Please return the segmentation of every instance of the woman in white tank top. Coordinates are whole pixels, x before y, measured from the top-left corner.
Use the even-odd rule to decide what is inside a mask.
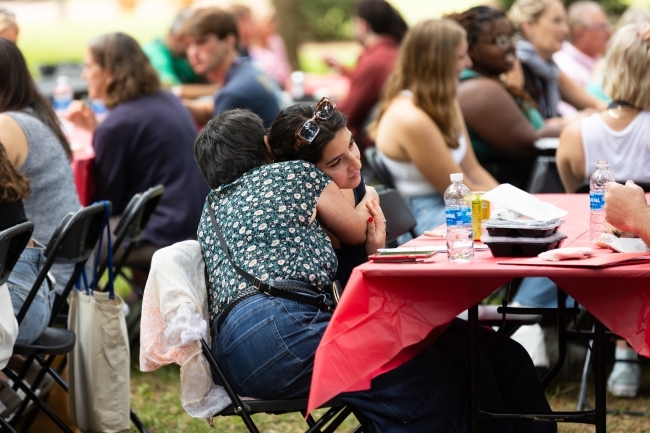
[[[608,109],[585,118],[581,118],[568,125],[561,135],[557,155],[558,168],[566,191],[573,192],[581,185],[589,182],[589,178],[596,169],[597,160],[608,160],[609,169],[618,181],[633,180],[639,182],[650,182],[650,107],[650,75],[646,72],[650,62],[649,41],[640,34],[642,27],[637,24],[630,24],[620,28],[610,40],[607,52],[604,76],[604,90],[613,100]]]
[[[419,23],[408,32],[402,43],[396,66],[388,80],[375,122],[369,128],[382,159],[393,178],[397,189],[407,201],[417,221],[416,232],[420,234],[445,222],[443,194],[450,182],[450,173],[464,173],[464,183],[472,190],[490,190],[498,184],[478,163],[472,148],[468,145],[467,131],[456,97],[457,85],[461,71],[471,65],[467,52],[467,45],[465,32],[460,25],[450,20],[426,20]]]

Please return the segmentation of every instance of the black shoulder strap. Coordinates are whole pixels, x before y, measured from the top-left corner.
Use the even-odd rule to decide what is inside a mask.
[[[214,213],[211,203],[208,203],[208,209],[212,224],[221,246],[221,247],[232,266],[242,277],[247,282],[252,285],[260,291],[264,292],[268,292],[268,284],[247,272],[235,263],[231,256],[226,242],[221,232]]]
[[[210,203],[208,203],[208,209],[212,224],[222,249],[233,268],[240,274],[245,281],[254,286],[257,290],[270,296],[284,298],[298,302],[315,306],[324,311],[332,312],[333,308],[325,294],[314,295],[288,290],[273,286],[252,275],[237,265],[231,257],[225,240],[221,232],[214,213]]]

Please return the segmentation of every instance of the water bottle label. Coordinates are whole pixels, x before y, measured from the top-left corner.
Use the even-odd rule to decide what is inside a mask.
[[[59,111],[67,109],[71,102],[71,100],[66,98],[54,98],[53,103],[53,107],[55,111]]]
[[[605,203],[604,195],[604,191],[596,191],[594,192],[590,192],[590,209],[593,211],[598,211],[603,210]]]
[[[446,223],[448,227],[452,226],[467,225],[471,226],[472,222],[472,214],[471,207],[467,206],[457,207],[459,206],[451,206],[446,209]]]

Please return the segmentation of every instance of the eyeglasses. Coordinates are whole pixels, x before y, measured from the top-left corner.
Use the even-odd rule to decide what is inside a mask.
[[[316,123],[316,119],[324,121],[329,120],[337,109],[337,105],[332,101],[325,97],[323,97],[315,106],[313,117],[304,122],[302,126],[296,131],[295,135],[298,145],[309,144],[314,140],[320,131],[318,124]]]
[[[518,34],[514,34],[509,36],[507,35],[498,35],[492,38],[489,42],[495,44],[500,49],[505,52],[511,47],[516,45],[520,38]]]

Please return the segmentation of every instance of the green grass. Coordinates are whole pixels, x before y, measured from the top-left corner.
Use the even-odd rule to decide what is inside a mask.
[[[175,432],[245,432],[246,430],[242,420],[238,417],[232,416],[214,418],[215,431],[211,429],[206,420],[193,418],[184,412],[181,405],[179,393],[180,386],[179,375],[179,366],[171,365],[150,373],[143,373],[134,367],[131,372],[131,406],[150,433]],[[307,429],[307,425],[299,414],[294,413],[275,416],[266,414],[253,415],[253,419],[262,433],[302,433]],[[358,424],[353,416],[349,416],[338,431],[342,433],[352,431]],[[324,410],[320,410],[315,413],[320,414]],[[132,427],[131,432],[138,431]]]
[[[192,432],[246,432],[245,426],[239,417],[232,416],[214,418],[215,430],[210,429],[208,423],[202,419],[195,419],[186,414],[182,408],[179,395],[179,368],[174,365],[165,367],[150,373],[141,373],[135,366],[131,372],[131,406],[151,433]],[[560,374],[560,379],[551,385],[545,394],[554,411],[574,411],[579,391],[578,373],[567,378]],[[306,425],[299,414],[271,415],[262,414],[252,416],[262,433],[293,433],[304,432]],[[644,375],[639,395],[636,399],[618,398],[608,395],[608,409],[646,414],[650,405],[650,369],[643,367]],[[607,415],[608,432],[637,433],[650,432],[650,416],[632,416],[628,414],[619,413]],[[580,424],[566,424],[560,423],[557,430],[561,433],[585,433],[594,431],[594,427]],[[338,431],[343,433],[352,431],[357,424],[353,417],[349,417]],[[594,403],[593,385],[591,385],[588,400]],[[137,431],[132,427],[131,432]]]

